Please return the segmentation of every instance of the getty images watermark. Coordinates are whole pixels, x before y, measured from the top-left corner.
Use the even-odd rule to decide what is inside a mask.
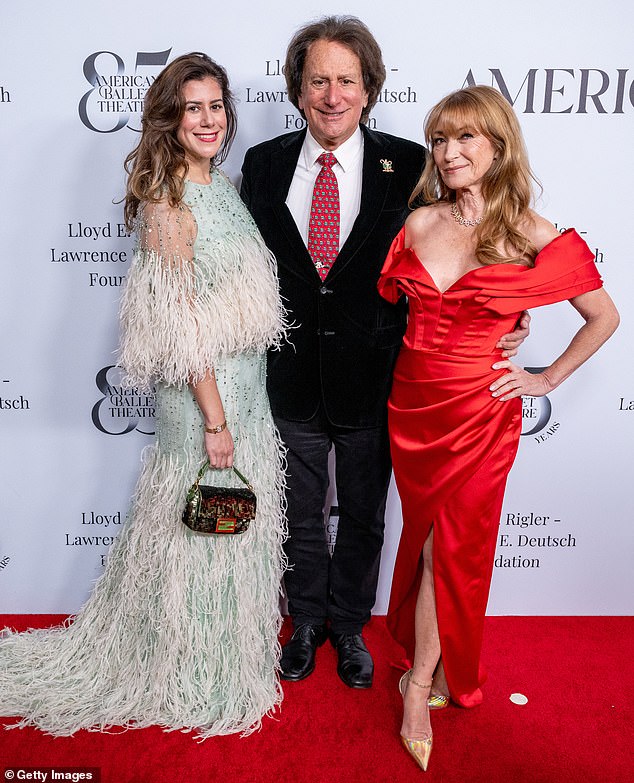
[[[92,783],[101,783],[101,768],[75,767],[9,767],[4,770],[4,779],[10,781],[38,781],[41,783],[50,783],[50,781],[73,781],[77,783],[80,781],[89,781]]]

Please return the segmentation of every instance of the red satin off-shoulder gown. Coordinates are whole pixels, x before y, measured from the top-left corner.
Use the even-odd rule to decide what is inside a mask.
[[[392,634],[414,660],[414,612],[421,579],[423,545],[433,524],[433,572],[442,658],[452,700],[467,708],[481,703],[484,674],[480,665],[481,642],[506,478],[516,455],[521,429],[522,404],[520,397],[503,403],[492,397],[488,386],[504,373],[491,368],[502,352],[494,346],[501,336],[512,331],[522,310],[569,299],[602,286],[592,252],[572,228],[543,247],[532,268],[509,263],[484,266],[466,273],[444,292],[439,291],[421,259],[404,244],[404,231],[395,238],[378,283],[380,295],[393,303],[406,294],[409,307],[408,325],[395,369],[388,416],[394,473],[402,505],[403,527],[396,561],[387,621]]]

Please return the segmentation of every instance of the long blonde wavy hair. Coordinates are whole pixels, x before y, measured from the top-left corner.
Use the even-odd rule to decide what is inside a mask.
[[[237,119],[233,97],[230,91],[226,71],[204,53],[194,52],[177,58],[164,68],[150,87],[145,96],[141,136],[138,144],[127,157],[124,165],[128,177],[124,208],[125,223],[128,230],[133,230],[140,202],[157,202],[166,197],[172,207],[180,206],[184,192],[184,175],[188,168],[184,150],[177,138],[177,133],[185,108],[183,87],[186,82],[213,78],[221,88],[227,121],[226,132],[221,145],[213,161],[213,165],[219,164],[226,158],[236,133]]]
[[[430,110],[425,121],[425,139],[432,153],[428,155],[425,168],[410,198],[410,206],[456,201],[456,192],[445,185],[433,158],[433,135],[438,131],[451,135],[465,129],[480,133],[487,137],[494,147],[496,158],[482,180],[482,193],[485,205],[482,221],[476,230],[476,257],[481,264],[513,262],[532,266],[537,250],[522,228],[531,220],[529,209],[533,198],[532,181],[538,183],[531,171],[519,122],[511,106],[501,93],[491,87],[479,85],[455,91],[444,98]]]

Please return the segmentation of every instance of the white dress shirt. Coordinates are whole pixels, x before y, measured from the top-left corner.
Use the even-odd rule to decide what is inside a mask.
[[[332,151],[337,160],[333,168],[338,184],[340,205],[340,221],[339,250],[344,245],[359,212],[362,186],[363,140],[361,129],[357,128],[353,135],[336,149]],[[321,167],[317,162],[318,157],[325,151],[308,130],[298,160],[286,201],[288,207],[294,219],[304,243],[308,245],[308,237],[310,214],[315,181]]]

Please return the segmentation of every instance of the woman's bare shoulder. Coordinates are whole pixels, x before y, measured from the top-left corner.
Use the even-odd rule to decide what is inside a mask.
[[[407,218],[405,224],[406,237],[409,239],[412,237],[419,237],[431,230],[444,220],[449,210],[449,205],[444,203],[440,203],[432,205],[420,207],[411,212]]]
[[[527,237],[536,248],[539,253],[542,249],[560,234],[557,228],[549,221],[531,210],[527,219],[523,225],[522,229]]]

